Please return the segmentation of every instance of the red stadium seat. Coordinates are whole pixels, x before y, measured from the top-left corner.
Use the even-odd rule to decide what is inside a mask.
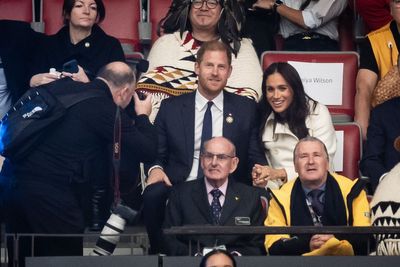
[[[63,25],[63,19],[62,12],[63,0],[43,0],[42,3],[42,17],[41,22],[45,23],[44,24],[44,33],[48,35],[55,34]]]
[[[34,17],[33,0],[0,0],[0,19],[15,20],[23,21],[28,22],[32,22]]]
[[[113,36],[119,39],[121,43],[124,47],[124,51],[140,51],[138,23],[139,23],[141,14],[140,0],[103,0],[106,10],[106,16],[104,21],[100,25],[104,31],[108,34]],[[126,45],[131,46],[130,48],[126,49]]]
[[[341,170],[337,170],[337,166],[335,166],[336,172],[347,177],[351,179],[360,178],[359,166],[359,162],[361,158],[362,141],[361,136],[361,130],[357,123],[349,123],[335,123],[334,127],[337,133],[341,131],[343,132],[343,143],[338,142],[338,146],[336,156],[335,154],[335,159],[340,160],[342,163],[343,168]],[[340,156],[338,151],[344,151]],[[342,155],[344,157],[337,158]]]
[[[341,105],[327,105],[328,108],[332,116],[334,121],[340,122],[353,121],[354,113],[354,101],[356,89],[355,86],[356,77],[358,69],[358,54],[354,52],[297,52],[275,51],[267,51],[262,54],[261,58],[263,71],[270,65],[275,62],[284,62],[291,61],[317,63],[343,63],[343,73],[342,98]]]
[[[164,18],[167,13],[172,2],[172,0],[149,0],[149,15],[150,21],[152,25],[151,32],[151,39],[153,44],[158,38],[157,31],[159,21],[163,18]]]

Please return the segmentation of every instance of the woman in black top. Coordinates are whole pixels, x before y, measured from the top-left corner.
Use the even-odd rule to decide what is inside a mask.
[[[58,31],[55,35],[48,36],[37,48],[34,55],[34,61],[31,70],[32,76],[30,82],[31,87],[33,87],[53,81],[64,76],[68,76],[77,81],[87,82],[93,79],[100,68],[106,64],[113,61],[125,61],[124,54],[121,45],[117,39],[106,34],[97,24],[104,20],[105,16],[105,8],[102,0],[65,0],[63,6],[63,16],[65,26]],[[73,59],[77,60],[79,69],[77,73],[63,72],[63,64]],[[50,68],[56,69],[50,73]]]

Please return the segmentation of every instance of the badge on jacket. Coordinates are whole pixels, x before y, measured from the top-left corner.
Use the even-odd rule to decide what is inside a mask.
[[[250,217],[235,217],[235,225],[239,226],[244,225],[251,225]]]

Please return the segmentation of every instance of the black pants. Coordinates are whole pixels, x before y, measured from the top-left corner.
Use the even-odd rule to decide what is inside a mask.
[[[83,213],[77,197],[71,184],[57,185],[34,181],[25,181],[13,185],[7,193],[6,202],[6,231],[10,234],[22,233],[51,234],[81,234],[84,230],[84,224]],[[83,254],[83,245],[81,237],[39,237],[34,239],[34,248],[33,252],[34,256],[78,256]],[[19,247],[18,254],[19,266],[25,266],[25,257],[32,256],[31,238],[21,238],[18,243]],[[13,238],[7,239],[10,265],[11,267],[14,259]]]
[[[150,243],[150,254],[155,254],[163,252],[163,242],[162,226],[164,221],[166,204],[170,191],[170,187],[166,186],[164,182],[160,182],[147,186],[143,194],[143,217],[149,239]]]
[[[320,34],[314,33],[304,33],[300,34],[297,34],[289,37],[284,40],[283,50],[288,51],[339,51],[340,49],[338,42],[326,36]]]
[[[276,50],[275,45],[274,37],[279,27],[279,19],[278,15],[274,12],[269,11],[261,9],[258,9],[254,11],[246,11],[246,20],[245,24],[243,28],[243,35],[246,37],[251,38],[254,47],[259,58],[264,51]]]

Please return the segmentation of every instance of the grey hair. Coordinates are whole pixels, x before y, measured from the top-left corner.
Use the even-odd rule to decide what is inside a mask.
[[[329,155],[326,146],[319,138],[311,136],[307,136],[307,137],[300,139],[296,145],[293,151],[293,161],[295,161],[297,148],[298,148],[299,144],[305,142],[316,142],[320,143],[323,147],[326,155],[327,160],[329,161]]]

